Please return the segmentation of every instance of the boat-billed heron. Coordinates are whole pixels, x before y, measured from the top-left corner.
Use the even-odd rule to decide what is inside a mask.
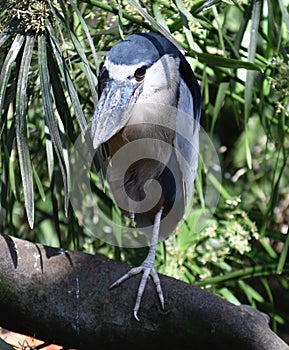
[[[132,276],[142,272],[142,276],[133,310],[134,316],[137,320],[142,297],[149,275],[154,282],[162,308],[164,308],[164,298],[159,278],[154,266],[157,242],[173,232],[181,219],[193,191],[193,185],[198,162],[198,139],[201,102],[200,88],[188,62],[176,46],[162,35],[155,33],[142,33],[129,36],[123,41],[115,45],[108,53],[99,77],[99,88],[101,95],[93,116],[91,129],[93,148],[101,150],[106,163],[106,170],[110,175],[108,179],[115,200],[122,212],[133,220],[138,228],[146,233],[150,240],[150,251],[141,266],[133,268],[110,286],[116,286]],[[124,175],[119,169],[125,167]],[[119,153],[124,148],[125,152]]]

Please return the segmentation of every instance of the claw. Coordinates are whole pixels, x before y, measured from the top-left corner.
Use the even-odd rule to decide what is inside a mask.
[[[137,314],[137,311],[135,310],[134,309],[133,314],[135,319],[139,322],[140,322],[140,320]]]
[[[141,281],[138,288],[136,300],[135,305],[133,309],[133,313],[135,320],[140,321],[138,313],[141,303],[142,298],[148,278],[151,276],[156,288],[157,293],[163,310],[164,308],[164,298],[159,277],[155,269],[154,264],[155,259],[156,247],[158,240],[159,230],[161,217],[162,213],[162,209],[156,214],[155,219],[153,233],[152,237],[152,241],[149,253],[147,257],[141,266],[133,268],[121,277],[110,286],[110,289],[116,287],[129,278],[142,272],[143,274]]]
[[[156,290],[163,310],[164,308],[164,298],[161,286],[159,277],[154,267],[147,266],[141,265],[142,266],[132,268],[131,270],[116,281],[110,286],[110,289],[120,285],[123,282],[129,278],[142,272],[143,274],[141,281],[138,288],[136,300],[135,305],[133,309],[133,313],[134,317],[137,321],[141,321],[140,320],[138,316],[138,312],[141,304],[142,297],[145,289],[145,287],[150,276],[151,276],[154,283],[156,287]]]

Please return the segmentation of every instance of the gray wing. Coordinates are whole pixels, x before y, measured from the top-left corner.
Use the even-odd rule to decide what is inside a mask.
[[[194,180],[195,179],[198,163],[199,128],[200,106],[194,106],[194,102],[197,103],[198,99],[193,100],[192,93],[183,79],[181,77],[179,87],[178,109],[176,121],[176,134],[174,142],[177,160],[183,177],[183,185],[185,204],[186,205],[192,196]],[[196,88],[199,89],[198,85]],[[197,92],[199,95],[199,90]]]

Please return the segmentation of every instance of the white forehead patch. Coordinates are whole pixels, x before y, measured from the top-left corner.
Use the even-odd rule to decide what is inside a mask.
[[[109,73],[109,77],[114,80],[119,81],[123,81],[127,79],[129,77],[133,77],[136,70],[141,67],[147,64],[145,63],[140,63],[136,65],[128,66],[130,65],[121,65],[115,64],[112,62],[108,60],[106,60],[104,65],[107,69]]]
[[[156,90],[160,87],[164,85],[168,87],[176,81],[178,81],[179,75],[179,66],[180,60],[171,56],[168,54],[164,55],[156,62],[150,67],[148,67],[144,81],[144,90]],[[104,66],[106,67],[109,73],[109,77],[114,80],[119,81],[125,81],[128,77],[133,77],[136,70],[141,67],[148,64],[145,62],[141,62],[136,65],[121,65],[115,64],[107,59],[106,60]]]

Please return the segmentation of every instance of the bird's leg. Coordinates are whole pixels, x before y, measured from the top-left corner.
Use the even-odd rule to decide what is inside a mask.
[[[160,226],[161,217],[163,209],[161,209],[156,215],[155,217],[152,237],[150,249],[146,259],[144,261],[141,266],[133,268],[127,273],[120,278],[112,284],[110,288],[117,286],[130,277],[142,272],[143,274],[138,290],[135,305],[133,309],[134,317],[139,321],[138,315],[137,314],[139,310],[142,298],[148,278],[151,276],[156,287],[157,293],[162,307],[164,310],[164,299],[159,277],[154,266],[156,250],[156,247],[158,242]]]

